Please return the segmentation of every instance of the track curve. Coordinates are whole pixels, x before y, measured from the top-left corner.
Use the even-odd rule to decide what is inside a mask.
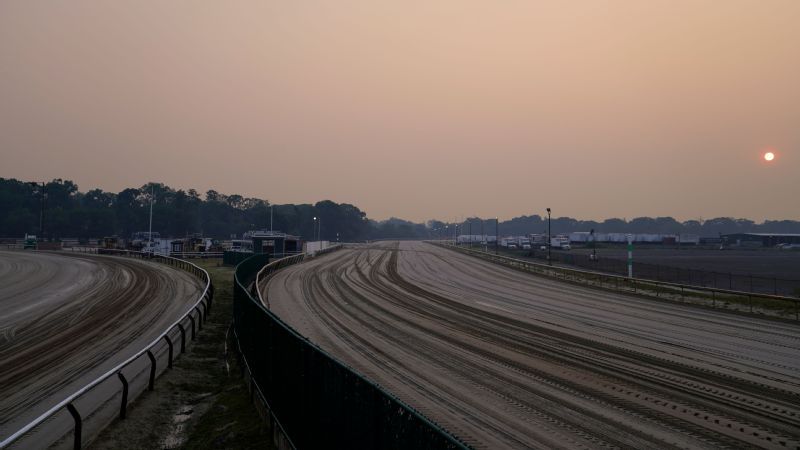
[[[536,277],[424,243],[403,242],[344,249],[280,271],[262,288],[274,312],[312,341],[386,388],[475,448],[689,448],[752,447],[797,448],[800,443],[800,327],[590,289]]]
[[[162,264],[119,257],[41,252],[0,251],[0,436],[7,436],[83,385],[141,349],[175,320],[201,295],[203,287],[198,280],[185,272]]]

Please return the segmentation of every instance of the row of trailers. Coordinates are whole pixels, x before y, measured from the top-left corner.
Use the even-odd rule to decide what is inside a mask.
[[[501,247],[527,249],[548,245],[548,237],[550,247],[569,250],[572,243],[584,244],[599,243],[618,243],[623,244],[629,241],[639,244],[690,245],[698,245],[700,241],[700,236],[692,234],[624,233],[596,233],[591,232],[575,232],[567,234],[554,234],[549,236],[545,233],[500,237],[484,235],[461,235],[457,237],[457,242],[461,244],[468,243],[493,244],[496,240]]]
[[[107,236],[100,239],[88,239],[66,238],[55,241],[41,241],[34,235],[26,235],[24,240],[15,239],[4,245],[11,247],[39,250],[59,250],[63,248],[94,248],[110,250],[124,250],[144,252],[167,256],[204,256],[219,256],[224,252],[237,252],[251,254],[264,253],[274,255],[292,254],[304,251],[304,244],[299,237],[276,231],[257,230],[244,233],[240,239],[234,236],[229,240],[222,240],[204,237],[196,234],[181,238],[164,238],[157,232],[135,232],[128,238],[117,236]]]
[[[241,239],[219,240],[195,235],[184,238],[161,238],[159,234],[155,232],[151,234],[147,232],[134,233],[131,239],[126,241],[116,237],[104,238],[102,248],[108,248],[125,249],[165,255],[176,254],[196,254],[230,252],[255,253],[265,253],[273,255],[289,254],[298,252],[302,250],[302,244],[299,237],[290,235],[278,231],[257,230],[244,233]]]
[[[198,235],[193,235],[183,238],[162,238],[158,232],[137,232],[132,235],[130,239],[127,239],[116,236],[105,237],[98,242],[98,247],[105,249],[120,249],[145,252],[164,255],[191,253],[215,253],[222,252],[224,248],[223,242],[213,239],[202,237]]]

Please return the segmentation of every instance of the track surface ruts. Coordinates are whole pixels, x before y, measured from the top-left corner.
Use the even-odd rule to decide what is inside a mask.
[[[545,279],[487,263],[472,257],[419,242],[402,242],[343,249],[280,271],[262,288],[273,310],[297,330],[476,448],[671,448],[768,447],[797,449],[800,438],[800,327],[589,289]]]
[[[133,354],[157,336],[198,298],[202,291],[201,283],[189,274],[162,264],[119,257],[33,252],[0,252],[0,438],[6,437],[83,385]]]

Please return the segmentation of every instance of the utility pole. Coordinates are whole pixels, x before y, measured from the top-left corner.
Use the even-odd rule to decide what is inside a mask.
[[[627,261],[628,271],[628,278],[633,278],[633,259],[632,255],[633,249],[633,238],[632,234],[627,234],[627,243],[628,257]]]
[[[155,185],[151,184],[151,196],[150,203],[149,226],[148,238],[149,242],[149,250],[152,254],[153,251],[152,244],[153,243],[152,236],[152,227],[153,215],[154,193],[154,186]]]
[[[496,233],[495,248],[495,252],[496,256],[498,254],[499,234],[499,217],[496,217]]]
[[[485,253],[488,249],[487,248],[486,236],[485,231],[485,219],[481,219],[481,229],[482,243],[484,246],[483,252],[484,251]]]
[[[43,223],[45,204],[45,200],[46,182],[26,182],[33,186],[37,189],[39,195],[40,205],[40,215],[39,228],[38,239],[44,240]],[[39,184],[42,184],[40,189]]]
[[[552,265],[551,254],[551,246],[552,242],[551,237],[551,210],[548,206],[548,208],[546,208],[548,215],[548,238],[547,247],[548,253],[547,255],[548,265]]]
[[[42,182],[42,188],[40,192],[40,225],[39,230],[42,241],[44,239],[43,224],[44,213],[46,193],[46,186],[45,182]]]

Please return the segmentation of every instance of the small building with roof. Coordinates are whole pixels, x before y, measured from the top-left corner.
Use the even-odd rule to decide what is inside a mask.
[[[277,257],[302,252],[302,244],[301,239],[297,236],[290,235],[279,231],[269,230],[254,230],[244,234],[243,238],[251,240],[252,244],[253,253],[256,254],[266,253]]]

